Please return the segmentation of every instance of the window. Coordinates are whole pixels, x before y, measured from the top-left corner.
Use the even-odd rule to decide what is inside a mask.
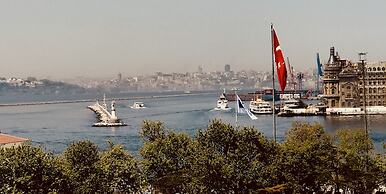
[[[347,89],[350,90],[352,88],[349,86],[347,86]]]
[[[331,103],[331,107],[335,107],[335,100],[332,100]]]

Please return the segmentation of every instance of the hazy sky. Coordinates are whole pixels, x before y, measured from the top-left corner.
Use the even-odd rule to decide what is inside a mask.
[[[386,0],[380,0],[280,0],[134,0],[24,0],[0,0],[0,60],[1,76],[30,76],[60,78],[70,78],[78,76],[95,77],[106,77],[113,76],[120,72],[125,76],[143,74],[151,74],[157,71],[170,72],[179,72],[196,71],[199,65],[203,65],[205,71],[222,70],[225,64],[231,64],[232,70],[269,70],[271,63],[270,22],[274,23],[285,57],[290,57],[291,64],[297,69],[314,68],[316,52],[320,52],[322,62],[328,59],[329,47],[334,45],[342,57],[357,60],[357,52],[368,51],[368,61],[386,60]]]

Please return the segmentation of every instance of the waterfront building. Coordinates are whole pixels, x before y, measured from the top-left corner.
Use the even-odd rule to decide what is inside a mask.
[[[363,107],[364,98],[364,93],[366,96],[366,106],[386,106],[386,62],[372,63],[364,63],[365,70],[363,67],[362,62],[354,63],[348,60],[341,59],[333,46],[330,49],[330,56],[328,62],[324,66],[323,89],[323,102],[330,108],[348,108]],[[365,81],[363,84],[363,75]],[[366,91],[362,91],[364,87]]]

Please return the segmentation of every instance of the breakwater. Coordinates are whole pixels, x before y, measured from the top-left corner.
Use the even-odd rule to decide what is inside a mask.
[[[96,98],[94,99],[88,99],[68,100],[48,101],[30,102],[10,103],[6,103],[0,104],[0,107],[15,106],[22,106],[43,105],[58,104],[79,103],[90,102],[94,102],[98,99]],[[165,98],[180,97],[197,96],[202,95],[217,94],[212,92],[207,92],[209,93],[198,93],[182,94],[178,94],[158,95],[141,96],[125,97],[111,98],[107,98],[105,99],[109,101],[112,100],[118,101],[127,100],[135,100],[150,99]]]

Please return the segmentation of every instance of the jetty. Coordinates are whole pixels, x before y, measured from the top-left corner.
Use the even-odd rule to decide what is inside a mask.
[[[88,108],[94,112],[97,116],[97,119],[99,121],[95,123],[91,126],[96,127],[110,127],[123,126],[127,126],[127,124],[126,124],[119,119],[116,114],[115,103],[114,99],[111,103],[111,114],[108,110],[107,105],[105,100],[105,96],[104,95],[103,104],[100,104],[98,100],[97,100],[95,104],[93,105],[88,106]]]

